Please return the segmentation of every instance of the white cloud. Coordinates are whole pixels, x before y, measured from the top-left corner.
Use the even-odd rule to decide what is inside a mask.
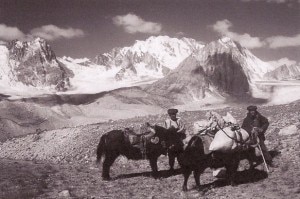
[[[160,33],[162,29],[162,25],[158,23],[146,21],[144,20],[140,17],[136,15],[129,13],[126,15],[113,17],[113,22],[115,25],[123,27],[126,32],[131,34],[140,33],[158,34]]]
[[[64,38],[69,39],[77,37],[81,37],[85,35],[84,31],[80,29],[68,28],[61,28],[54,25],[45,25],[40,27],[32,29],[30,32],[31,35],[43,38],[47,40],[54,40]]]
[[[297,64],[297,62],[293,60],[291,60],[285,57],[286,58],[282,58],[278,60],[274,61],[269,61],[268,63],[275,67],[278,67],[284,65],[290,66],[291,65]]]
[[[268,43],[269,47],[274,49],[284,47],[291,47],[300,46],[300,34],[290,37],[284,36],[273,36],[266,39],[267,43]]]
[[[7,41],[15,39],[20,39],[24,37],[26,35],[16,27],[10,27],[4,24],[0,24],[0,39]]]
[[[182,37],[186,34],[183,32],[178,32],[177,31],[176,36],[181,37]]]
[[[217,32],[223,36],[225,36],[229,37],[234,40],[238,42],[243,46],[250,49],[259,48],[263,46],[264,46],[264,42],[259,38],[257,37],[253,37],[247,33],[241,34],[233,32],[229,30],[233,25],[229,20],[225,19],[225,20],[218,21],[214,24],[210,26],[213,30]]]

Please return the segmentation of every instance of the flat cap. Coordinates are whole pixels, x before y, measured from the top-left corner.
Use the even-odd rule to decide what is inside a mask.
[[[168,109],[167,113],[168,111],[168,114],[177,114],[178,113],[178,109]]]
[[[257,106],[251,105],[247,107],[247,110],[250,111],[256,111],[257,110]]]

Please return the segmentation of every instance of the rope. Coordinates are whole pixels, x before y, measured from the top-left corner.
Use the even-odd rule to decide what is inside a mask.
[[[140,134],[135,133],[135,132],[130,130],[129,128],[128,132],[125,127],[125,130],[122,131],[125,133],[139,137],[147,135],[151,133],[151,131],[148,131],[144,133]]]

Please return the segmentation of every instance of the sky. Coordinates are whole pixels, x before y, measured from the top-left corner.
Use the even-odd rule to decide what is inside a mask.
[[[115,47],[132,46],[136,40],[144,40],[152,36],[165,35],[178,38],[185,37],[206,43],[216,40],[223,36],[228,36],[250,50],[256,56],[264,61],[272,62],[274,64],[291,64],[300,63],[300,0],[0,0],[0,44],[15,39],[28,40],[34,37],[41,37],[47,40],[58,57],[67,56],[75,58],[81,58],[85,57],[93,59],[96,55],[108,52]]]

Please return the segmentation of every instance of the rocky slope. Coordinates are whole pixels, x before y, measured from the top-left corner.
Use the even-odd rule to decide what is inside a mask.
[[[274,158],[275,167],[271,169],[271,173],[266,174],[262,163],[252,172],[247,171],[248,166],[246,161],[241,162],[238,174],[238,185],[234,187],[228,186],[212,177],[211,170],[207,169],[201,177],[201,184],[205,186],[204,193],[193,188],[195,182],[190,178],[187,193],[181,192],[181,186],[184,179],[177,169],[173,174],[166,171],[168,167],[168,162],[165,156],[160,156],[158,166],[161,171],[162,179],[156,180],[149,176],[150,166],[146,160],[134,161],[119,157],[113,166],[111,173],[114,181],[107,182],[101,180],[101,169],[95,167],[94,162],[96,157],[95,150],[101,135],[112,129],[118,129],[130,126],[136,127],[143,122],[157,123],[161,124],[167,116],[163,115],[140,117],[124,120],[113,121],[105,123],[53,130],[10,140],[0,144],[0,158],[8,158],[13,160],[1,159],[0,167],[4,175],[0,180],[0,194],[5,198],[16,198],[28,195],[37,198],[56,198],[60,197],[79,198],[160,198],[197,198],[201,197],[210,198],[279,198],[298,198],[300,194],[299,186],[300,172],[300,147],[299,143],[300,137],[299,122],[300,102],[285,105],[264,107],[260,107],[259,111],[270,119],[270,126],[266,136],[266,143]],[[204,118],[205,111],[194,111],[192,112],[182,112],[178,115],[185,121],[188,132],[192,132],[193,122]],[[240,124],[246,113],[246,106],[215,110],[222,115],[230,111]],[[10,185],[14,185],[13,191]],[[19,160],[29,160],[24,162]]]

